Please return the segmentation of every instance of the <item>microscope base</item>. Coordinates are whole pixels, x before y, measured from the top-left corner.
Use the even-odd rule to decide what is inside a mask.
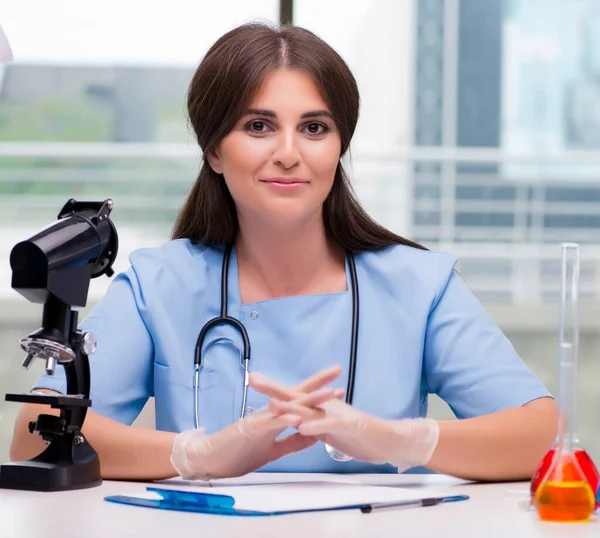
[[[44,461],[52,447],[47,448],[45,452],[32,460],[28,461],[6,463],[0,466],[0,489],[9,489],[50,492],[55,491],[63,491],[95,487],[101,485],[102,481],[98,456],[87,442],[73,447],[73,461]]]
[[[0,489],[7,489],[49,492],[91,488],[101,485],[102,480],[94,475],[92,466],[59,465],[29,461],[4,464],[0,467]]]

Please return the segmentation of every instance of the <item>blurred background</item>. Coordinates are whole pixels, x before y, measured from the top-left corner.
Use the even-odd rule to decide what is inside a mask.
[[[15,61],[0,67],[0,395],[27,390],[43,369],[41,362],[23,371],[19,339],[40,326],[42,307],[29,303],[10,288],[9,254],[13,245],[53,221],[67,199],[114,199],[120,246],[116,270],[126,269],[130,251],[167,241],[176,215],[199,167],[199,154],[186,123],[185,95],[192,72],[212,43],[226,31],[248,20],[290,20],[319,34],[343,56],[356,76],[362,96],[361,117],[348,167],[358,194],[371,215],[387,227],[430,248],[450,250],[459,258],[459,271],[535,373],[556,393],[560,241],[581,242],[581,315],[579,433],[586,450],[600,462],[600,437],[597,426],[600,326],[600,4],[595,0],[236,0],[207,1],[171,0],[166,4],[142,1],[22,0],[2,3],[0,22],[11,43]],[[6,460],[18,404],[4,402],[0,399],[0,460]],[[87,310],[103,295],[110,281],[106,278],[93,280]],[[432,397],[431,414],[440,418],[451,416],[445,404]],[[136,424],[153,425],[151,401]]]

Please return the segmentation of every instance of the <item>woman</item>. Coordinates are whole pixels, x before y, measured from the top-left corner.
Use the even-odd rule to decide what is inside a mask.
[[[341,58],[319,38],[300,28],[275,29],[251,23],[227,33],[214,44],[194,74],[187,101],[190,119],[204,156],[201,171],[178,218],[171,241],[158,249],[142,249],[130,255],[131,269],[118,276],[80,328],[96,333],[99,345],[91,358],[93,407],[82,430],[99,454],[104,478],[158,479],[178,475],[191,479],[236,476],[256,470],[324,472],[401,472],[416,465],[471,479],[523,479],[529,477],[556,434],[556,406],[546,390],[529,371],[454,270],[455,260],[450,254],[430,252],[374,223],[354,199],[340,162],[348,147],[358,119],[359,96],[354,78]],[[192,359],[200,329],[220,312],[223,258],[227,253],[227,312],[246,326],[252,348],[251,383],[247,401],[243,401],[242,338],[230,325],[211,329],[202,345],[198,400],[194,406]],[[40,440],[27,432],[27,424],[41,409],[27,404],[16,423],[12,459],[28,459],[43,448]],[[426,417],[428,393],[439,394],[462,420],[437,422]],[[157,431],[129,427],[151,395],[155,397]],[[352,405],[343,402],[355,334],[357,357]],[[40,378],[36,390],[65,391],[64,379],[59,376]],[[331,459],[319,440],[353,459],[345,462]],[[359,324],[352,305],[358,299]],[[359,290],[353,289],[355,269]]]

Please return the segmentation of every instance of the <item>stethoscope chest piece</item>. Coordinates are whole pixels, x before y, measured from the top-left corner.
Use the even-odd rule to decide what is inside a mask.
[[[332,459],[336,461],[343,462],[351,461],[353,458],[336,449],[329,444],[325,444],[325,448],[328,454]]]

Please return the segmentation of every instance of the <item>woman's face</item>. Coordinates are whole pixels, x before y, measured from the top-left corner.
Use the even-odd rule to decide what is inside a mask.
[[[340,156],[341,146],[340,136],[329,110],[313,80],[302,72],[290,69],[278,69],[267,78],[246,112],[222,141],[214,153],[208,156],[209,163],[215,172],[222,174],[235,203],[241,220],[259,219],[274,225],[293,225],[321,215],[322,205],[331,188]]]

